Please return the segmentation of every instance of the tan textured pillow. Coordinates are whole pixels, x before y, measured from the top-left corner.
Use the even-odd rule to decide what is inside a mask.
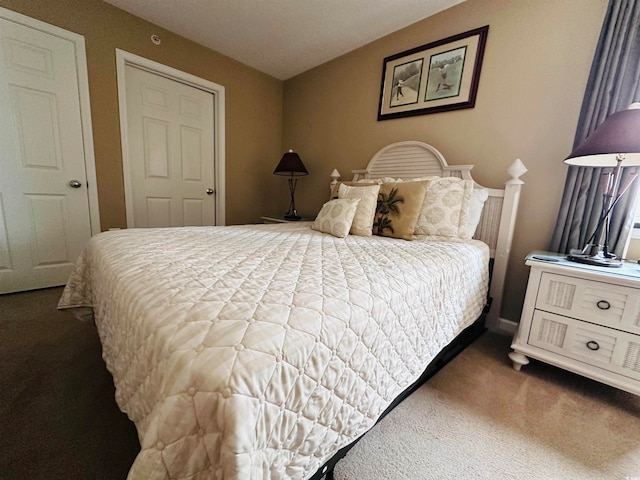
[[[351,227],[350,233],[354,235],[365,236],[371,236],[376,209],[380,185],[365,185],[351,186],[344,184],[340,184],[338,192],[338,198],[356,198],[360,199]]]
[[[339,186],[344,185],[355,187],[365,187],[375,185],[380,185],[381,182],[377,183],[373,181],[369,180],[363,180],[355,182],[351,181],[343,182],[339,181],[333,187],[330,195],[330,199],[335,199],[339,198]]]
[[[473,187],[473,181],[461,179],[457,177],[437,177],[428,181],[427,189],[419,218],[414,233],[418,235],[436,235],[444,237],[469,238],[465,231]]]
[[[324,204],[321,210],[318,214],[311,228],[315,230],[330,234],[337,237],[343,238],[347,236],[351,227],[356,211],[360,199],[335,199]]]
[[[424,201],[426,188],[429,182],[408,182],[386,183],[381,184],[373,229],[374,235],[386,236],[408,240],[412,240],[416,224]]]

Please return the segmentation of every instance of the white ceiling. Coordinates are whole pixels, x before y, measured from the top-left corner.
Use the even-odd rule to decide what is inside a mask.
[[[105,0],[106,2],[173,32],[277,78],[285,80],[443,10],[465,0]]]

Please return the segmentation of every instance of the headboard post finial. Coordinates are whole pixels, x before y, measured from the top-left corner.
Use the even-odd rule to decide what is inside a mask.
[[[524,182],[518,178],[528,171],[528,170],[522,161],[518,157],[511,165],[507,170],[507,172],[512,178],[505,183],[509,185],[516,184],[523,184]]]
[[[331,179],[332,177],[332,181],[330,184],[330,189],[332,193],[333,191],[333,190],[339,179],[341,175],[339,171],[338,170],[334,168],[330,175]]]

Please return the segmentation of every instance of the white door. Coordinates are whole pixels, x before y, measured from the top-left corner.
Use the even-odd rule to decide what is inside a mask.
[[[85,164],[86,147],[81,112],[77,42],[0,17],[0,293],[5,293],[61,285],[65,284],[84,245],[92,234]]]
[[[214,107],[213,94],[126,64],[126,101],[129,156],[128,163],[131,200],[133,207],[133,219],[128,219],[128,225],[136,227],[165,227],[215,225],[214,138]]]

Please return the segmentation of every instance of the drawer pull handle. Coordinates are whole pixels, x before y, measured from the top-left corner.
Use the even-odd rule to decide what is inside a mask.
[[[601,300],[596,303],[597,307],[602,310],[607,310],[611,308],[611,304],[607,301],[605,300]]]
[[[599,350],[600,346],[599,345],[596,341],[591,340],[586,343],[587,348],[591,349],[589,350],[595,351]]]

